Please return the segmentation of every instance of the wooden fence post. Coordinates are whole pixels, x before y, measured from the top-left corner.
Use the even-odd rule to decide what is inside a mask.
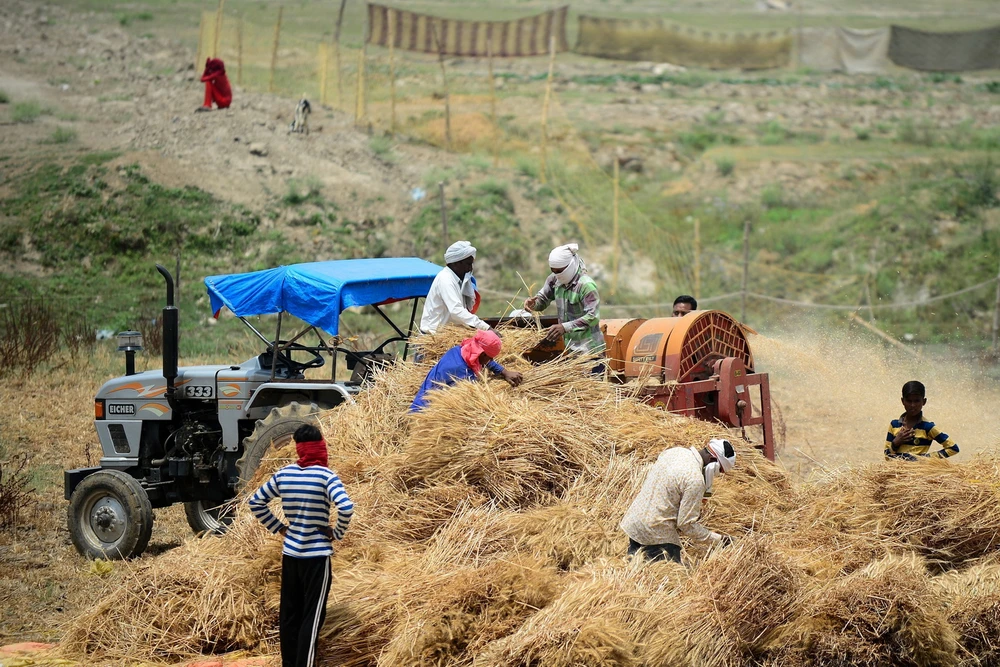
[[[389,10],[388,14],[389,28],[389,58],[391,106],[390,136],[395,136],[396,130],[396,86],[394,45],[396,38],[395,11]]]
[[[205,33],[207,28],[206,14],[203,11],[200,22],[198,37],[198,41],[195,64],[195,71],[200,72],[204,66],[203,57],[205,44],[204,46]]]
[[[998,344],[1000,344],[1000,271],[998,271],[996,296],[994,309],[992,331],[992,348],[995,353],[998,351]]]
[[[498,125],[496,91],[493,62],[492,35],[487,37],[488,72],[490,88],[491,112],[491,121],[493,125],[494,132],[493,141],[493,166],[498,167],[499,157],[500,130]]]
[[[546,89],[543,104],[541,130],[541,148],[540,179],[542,183],[546,183],[547,157],[547,142],[548,138],[547,129],[547,122],[551,97],[553,79],[555,56],[555,36],[550,34],[549,42],[550,48],[550,57]]]
[[[442,235],[443,247],[449,247],[450,243],[447,220],[446,202],[444,188],[444,182],[439,182],[438,185],[441,211],[442,231]]]
[[[701,280],[700,276],[701,268],[700,256],[701,252],[700,227],[700,218],[694,217],[694,299],[700,298]]]
[[[438,51],[439,59],[439,63],[442,74],[444,89],[445,113],[445,132],[446,150],[451,150],[452,142],[451,126],[450,103],[450,95],[445,65],[444,52],[444,46],[438,35],[436,24],[432,21],[431,26]]]
[[[318,52],[320,72],[320,105],[327,105],[328,64],[329,60],[328,45],[322,42],[318,46]]]
[[[620,186],[620,167],[617,153],[613,159],[613,239],[613,275],[611,293],[612,296],[616,294],[619,274],[620,238],[619,237],[619,208]]]
[[[243,42],[244,20],[243,16],[241,15],[237,24],[237,85],[243,86]]]
[[[338,97],[337,104],[339,109],[343,110],[344,104],[343,97],[342,72],[341,63],[340,40],[342,24],[346,4],[346,0],[341,0],[334,36],[335,61],[335,65],[337,72]]]
[[[361,123],[364,113],[364,106],[365,102],[364,98],[365,82],[364,84],[365,70],[365,50],[363,44],[361,49],[359,49],[357,69],[357,78],[355,108],[355,124],[357,125]]]
[[[220,41],[223,23],[223,16],[225,0],[219,0],[216,16],[216,25],[213,46],[213,58],[219,58]]]
[[[741,290],[741,323],[746,323],[746,314],[747,294],[749,271],[749,256],[750,250],[749,245],[751,225],[751,217],[747,215],[744,226],[743,247],[743,270]]]
[[[275,74],[277,63],[278,51],[279,45],[283,11],[283,6],[279,6],[278,16],[275,24],[273,40],[271,63],[270,70],[269,85],[268,89],[272,94],[275,90]]]

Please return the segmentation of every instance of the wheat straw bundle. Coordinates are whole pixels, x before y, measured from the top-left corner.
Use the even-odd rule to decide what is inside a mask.
[[[1000,469],[996,460],[980,458],[970,464],[954,465],[946,461],[932,460],[916,462],[889,461],[863,468],[857,483],[871,502],[873,515],[862,529],[877,531],[889,537],[905,541],[917,548],[929,559],[959,564],[977,559],[1000,548],[1000,492]]]
[[[422,607],[402,621],[379,661],[379,665],[405,667],[413,665],[470,665],[486,645],[513,632],[532,614],[548,605],[559,592],[558,570],[533,560],[516,558],[512,560],[495,561],[480,567],[455,569],[423,592],[424,602]]]
[[[552,500],[567,487],[588,458],[585,428],[564,412],[552,413],[537,403],[512,394],[495,384],[463,382],[444,390],[432,392],[428,408],[414,415],[410,435],[403,449],[396,473],[409,487],[463,481],[482,491],[489,497],[504,506],[519,507]]]
[[[198,655],[239,650],[272,651],[276,640],[277,613],[276,604],[269,604],[267,590],[278,574],[269,558],[257,559],[247,555],[184,547],[164,555],[149,564],[129,570],[121,583],[89,611],[75,619],[62,643],[66,653],[94,659],[173,661]]]
[[[399,621],[409,616],[421,605],[428,590],[433,590],[444,578],[444,573],[437,572],[415,552],[399,551],[384,559],[371,558],[350,563],[346,562],[344,554],[337,555],[332,563],[333,573],[327,607],[326,620],[321,630],[319,648],[319,664],[340,667],[358,667],[375,665],[380,654],[396,632]],[[375,560],[383,560],[377,565],[373,565]]]
[[[942,594],[948,608],[948,620],[958,633],[962,647],[967,654],[963,657],[963,664],[976,665],[989,665],[1000,664],[1000,563],[988,562],[970,567],[963,571],[953,571],[934,578],[932,583]]]
[[[640,560],[628,561],[619,558],[598,561],[581,572],[570,575],[560,595],[547,607],[529,618],[518,631],[488,646],[476,664],[491,667],[527,667],[538,665],[557,667],[619,667],[639,664],[639,637],[649,632],[658,617],[657,610],[671,605],[671,591],[688,576],[685,569],[676,563],[646,563]]]
[[[805,582],[804,574],[791,560],[781,554],[768,539],[748,537],[725,549],[716,549],[692,574],[676,593],[659,626],[646,641],[643,656],[646,665],[684,665],[714,667],[745,665],[755,656],[763,653],[780,628],[801,609],[800,593]]]
[[[764,457],[759,450],[736,441],[737,455],[737,465],[733,470],[717,478],[713,495],[706,503],[702,518],[705,523],[720,533],[736,536],[748,533],[773,533],[780,530],[787,519],[788,514],[800,506],[802,500],[792,486],[786,472]]]
[[[502,349],[497,361],[504,365],[525,363],[522,354],[536,347],[544,338],[546,334],[535,329],[501,326],[498,331],[502,341]],[[435,334],[424,334],[413,338],[413,346],[432,364],[439,359],[450,349],[476,333],[469,329],[450,325],[442,328]]]
[[[926,666],[944,666],[958,664],[958,636],[946,617],[944,604],[938,592],[930,582],[925,562],[914,553],[889,556],[853,573],[809,588],[802,612],[792,623],[785,636],[789,652],[798,656],[786,656],[788,660],[803,660],[817,664],[881,665],[894,664]]]

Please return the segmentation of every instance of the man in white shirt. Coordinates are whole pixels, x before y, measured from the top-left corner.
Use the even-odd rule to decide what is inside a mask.
[[[706,447],[701,449],[676,447],[665,450],[650,468],[637,496],[623,518],[620,527],[629,537],[629,555],[637,553],[650,560],[671,560],[681,563],[680,534],[685,535],[695,541],[712,545],[729,543],[732,539],[709,530],[698,522],[703,498],[710,493],[715,474],[729,472],[735,465],[735,452],[728,440],[712,439]]]
[[[419,328],[422,333],[433,334],[446,325],[451,324],[487,331],[491,327],[472,312],[477,308],[477,295],[473,278],[473,265],[476,255],[476,248],[467,241],[458,241],[450,246],[444,254],[446,266],[435,278],[426,297]]]

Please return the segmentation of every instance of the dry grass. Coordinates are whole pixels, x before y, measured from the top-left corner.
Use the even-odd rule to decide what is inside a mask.
[[[406,409],[434,357],[458,342],[463,331],[421,340],[428,363],[398,365],[380,373],[373,389],[321,418],[332,461],[356,503],[355,519],[333,562],[335,572],[321,644],[321,664],[390,667],[414,665],[561,666],[804,664],[956,664],[962,657],[994,656],[1000,575],[989,558],[1000,517],[987,501],[998,486],[995,464],[882,465],[842,470],[810,485],[792,486],[786,472],[738,440],[738,470],[719,479],[702,518],[706,525],[737,538],[734,546],[705,554],[686,544],[687,568],[670,563],[649,564],[624,558],[627,540],[617,527],[649,465],[665,447],[701,445],[724,429],[647,408],[621,388],[591,378],[588,363],[566,357],[536,369],[514,355],[537,342],[537,331],[506,331],[503,362],[526,373],[519,389],[498,381],[464,383],[433,393],[427,410],[410,416]],[[77,619],[63,646],[65,653],[95,660],[171,660],[230,649],[274,651],[280,543],[256,525],[243,507],[232,531],[226,537],[191,541],[169,554],[130,569],[104,599]],[[251,488],[294,455],[288,447],[266,459]],[[928,568],[967,568],[934,578]]]

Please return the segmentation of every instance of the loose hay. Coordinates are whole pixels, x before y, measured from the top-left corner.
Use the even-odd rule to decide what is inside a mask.
[[[948,665],[963,660],[997,661],[996,627],[1000,624],[1000,567],[991,559],[1000,529],[1000,471],[994,460],[932,465],[880,464],[839,471],[813,484],[792,486],[785,472],[720,427],[651,409],[635,400],[631,388],[600,382],[589,374],[591,362],[568,356],[536,368],[517,355],[537,343],[541,334],[529,329],[505,330],[501,362],[524,373],[525,383],[514,389],[499,381],[464,383],[432,393],[427,410],[412,416],[407,410],[432,361],[469,333],[455,329],[418,339],[426,361],[391,365],[356,400],[320,417],[332,462],[356,504],[355,518],[333,561],[334,577],[320,647],[320,665],[387,667],[417,665],[550,666],[907,664]],[[235,524],[225,537],[192,540],[168,554],[129,569],[121,585],[75,621],[62,645],[68,655],[90,659],[177,661],[194,655],[240,649],[275,652],[281,542],[258,526],[242,501]],[[703,523],[738,539],[733,547],[706,555],[685,547],[694,569],[625,559],[627,539],[617,527],[652,461],[667,446],[700,446],[716,435],[727,435],[739,449],[737,470],[717,478],[715,495],[706,502]],[[295,459],[288,447],[266,458],[250,487],[255,488],[277,467]],[[968,569],[932,578],[927,567]]]

